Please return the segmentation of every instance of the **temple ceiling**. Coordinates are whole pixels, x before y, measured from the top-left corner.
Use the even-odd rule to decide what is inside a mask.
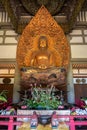
[[[39,8],[43,5],[45,6],[50,13],[60,25],[63,29],[65,33],[69,33],[71,31],[75,24],[78,13],[83,9],[87,9],[86,4],[87,6],[87,0],[31,0],[33,1],[29,0],[16,0],[18,1],[12,0],[0,0],[0,2],[5,9],[8,13],[10,17],[12,23],[17,33],[21,34],[26,25],[27,25],[32,18],[37,12]]]

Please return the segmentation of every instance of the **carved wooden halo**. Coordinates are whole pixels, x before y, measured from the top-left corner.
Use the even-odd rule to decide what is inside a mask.
[[[70,48],[67,40],[62,29],[53,18],[48,11],[43,5],[38,11],[37,13],[26,27],[23,32],[23,34],[22,34],[18,43],[17,50],[17,59],[18,67],[20,68],[24,66],[26,67],[30,65],[30,62],[29,62],[31,55],[34,50],[38,49],[37,47],[38,43],[37,45],[38,41],[37,43],[39,37],[43,35],[47,37],[48,39],[48,49],[52,51],[55,55],[57,59],[57,67],[66,67],[66,69],[69,63],[70,52]]]

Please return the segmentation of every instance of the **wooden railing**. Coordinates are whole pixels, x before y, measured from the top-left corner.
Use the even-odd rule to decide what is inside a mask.
[[[26,114],[25,116],[23,115],[24,116],[19,115],[7,116],[9,115],[3,116],[5,115],[0,115],[0,127],[3,126],[7,126],[8,127],[7,130],[14,130],[14,126],[20,126],[23,122],[24,121],[19,121],[16,119],[21,118],[31,118],[31,116],[29,115],[27,116]],[[83,116],[78,116],[66,115],[68,116],[64,115],[65,116],[60,115],[62,116],[58,116],[58,118],[69,118],[69,121],[66,121],[66,124],[68,124],[70,129],[71,130],[75,130],[75,126],[87,126],[87,120],[74,120],[77,119],[85,119],[83,118],[87,119],[87,118],[86,114],[85,116],[81,115]]]

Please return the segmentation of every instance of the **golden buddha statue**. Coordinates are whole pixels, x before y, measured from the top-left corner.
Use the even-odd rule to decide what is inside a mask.
[[[56,62],[55,58],[53,54],[49,49],[48,51],[48,44],[47,37],[46,36],[42,36],[39,38],[38,45],[38,50],[34,52],[33,53],[31,57],[30,64],[30,66],[35,67],[42,69],[46,69],[47,68],[56,66]]]

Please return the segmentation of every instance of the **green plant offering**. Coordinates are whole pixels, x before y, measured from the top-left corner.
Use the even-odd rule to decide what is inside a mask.
[[[3,102],[7,102],[7,98],[6,95],[7,91],[5,90],[3,90],[0,94],[0,102],[2,103]]]
[[[54,92],[52,90],[54,89],[51,89],[53,88],[44,90],[40,88],[33,88],[31,92],[32,96],[32,98],[30,99],[24,99],[25,103],[29,109],[41,109],[45,110],[43,109],[50,110],[57,109],[58,107],[61,103],[58,96],[55,96]]]

